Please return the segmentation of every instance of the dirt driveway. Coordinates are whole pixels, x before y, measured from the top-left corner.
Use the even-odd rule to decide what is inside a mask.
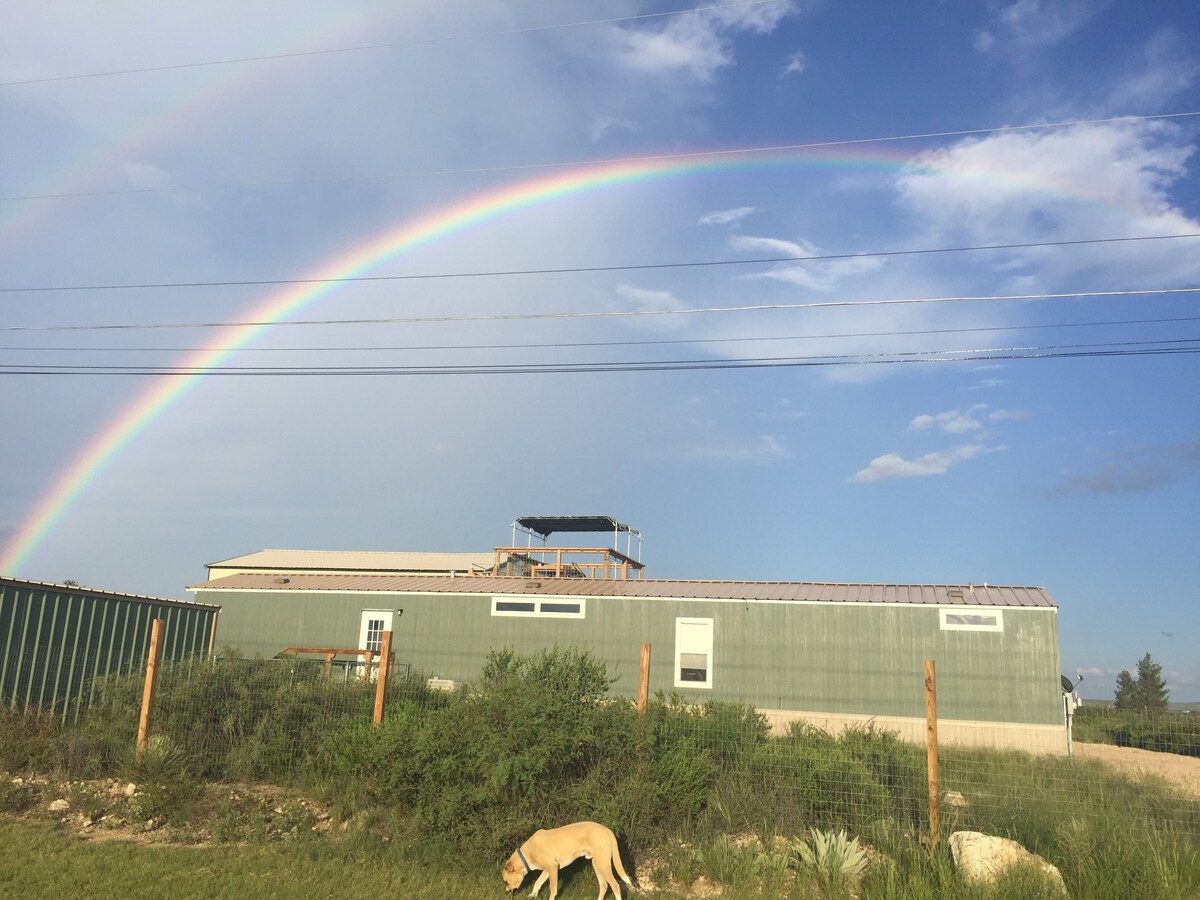
[[[1080,758],[1095,759],[1126,774],[1152,774],[1180,785],[1190,795],[1200,799],[1200,759],[1176,754],[1149,751],[1135,748],[1119,747],[1111,745],[1073,742],[1074,753]]]

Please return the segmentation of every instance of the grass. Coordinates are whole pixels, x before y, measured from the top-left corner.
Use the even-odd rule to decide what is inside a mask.
[[[93,900],[237,897],[241,900],[286,897],[454,897],[460,900],[493,900],[504,895],[498,866],[483,866],[436,844],[393,843],[359,833],[334,841],[287,845],[142,846],[128,843],[84,841],[60,826],[43,822],[0,822],[0,896],[16,897],[85,896]],[[594,898],[596,887],[591,871],[577,865],[560,889],[560,898]],[[678,896],[668,892],[655,895],[666,900],[677,900]]]

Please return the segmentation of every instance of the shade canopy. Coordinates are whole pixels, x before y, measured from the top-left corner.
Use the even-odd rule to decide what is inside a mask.
[[[517,519],[513,524],[546,539],[553,533],[577,533],[624,532],[641,538],[640,533],[608,516],[525,516]]]

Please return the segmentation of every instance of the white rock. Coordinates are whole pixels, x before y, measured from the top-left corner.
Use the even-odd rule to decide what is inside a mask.
[[[954,862],[967,880],[993,882],[1013,865],[1021,863],[1032,863],[1044,872],[1049,879],[1058,885],[1063,894],[1067,894],[1065,884],[1058,869],[1038,855],[1032,853],[1015,841],[978,832],[960,831],[950,835],[950,845]]]
[[[64,799],[56,799],[50,803],[48,808],[52,812],[62,812],[69,809],[70,805],[68,801]]]

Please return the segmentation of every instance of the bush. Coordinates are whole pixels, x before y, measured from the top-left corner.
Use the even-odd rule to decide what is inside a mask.
[[[0,771],[14,772],[33,771],[44,771],[53,762],[61,724],[56,717],[46,712],[38,711],[24,715],[5,705],[0,705]]]

